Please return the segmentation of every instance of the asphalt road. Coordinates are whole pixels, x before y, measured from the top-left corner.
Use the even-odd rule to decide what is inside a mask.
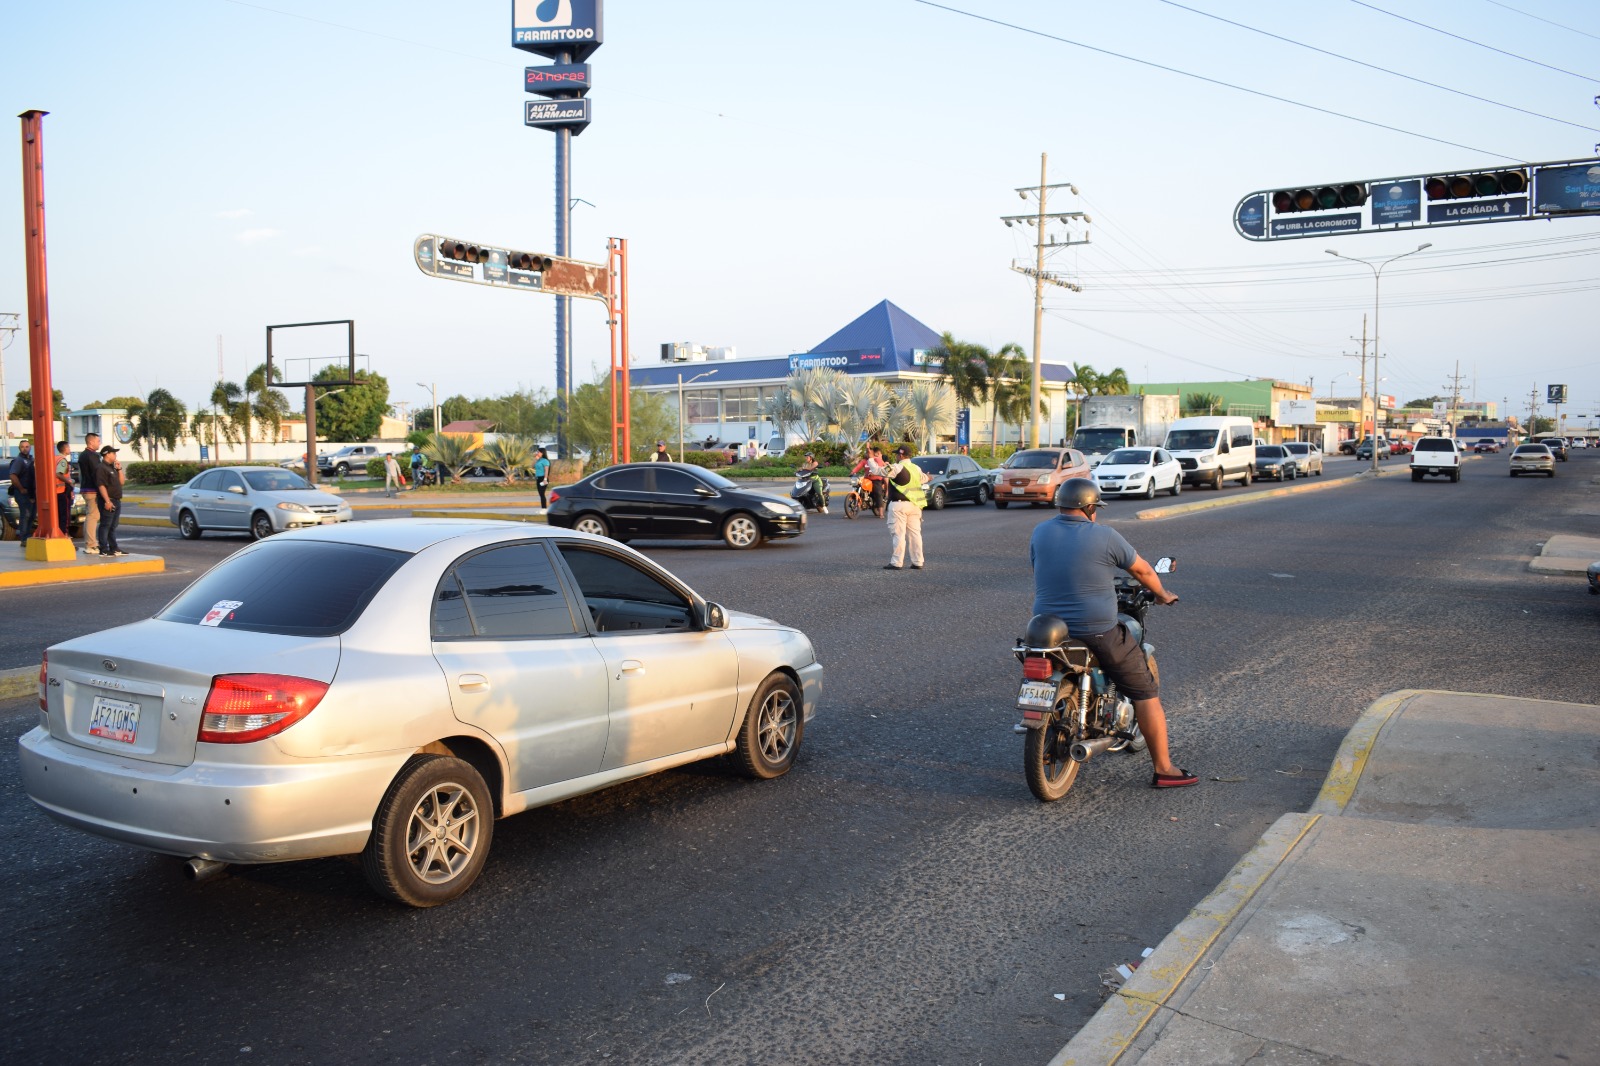
[[[10,1061],[133,1062],[919,1063],[1042,1064],[1100,1005],[1100,972],[1136,959],[1204,896],[1280,813],[1308,808],[1343,734],[1371,699],[1398,688],[1440,688],[1592,703],[1599,610],[1581,580],[1532,575],[1525,563],[1552,533],[1600,534],[1600,455],[1576,451],[1555,480],[1506,478],[1503,455],[1470,461],[1461,484],[1391,477],[1156,522],[1133,520],[1143,503],[1114,504],[1106,513],[1146,556],[1176,555],[1178,606],[1151,612],[1178,762],[1205,777],[1197,789],[1155,793],[1143,756],[1097,757],[1064,801],[1044,807],[1026,790],[1011,704],[1019,673],[1008,649],[1029,616],[1028,534],[1045,511],[958,506],[926,517],[929,570],[885,573],[888,535],[877,520],[818,519],[803,538],[740,554],[711,544],[638,545],[711,598],[801,626],[828,668],[823,704],[792,774],[751,784],[716,762],[673,772],[500,822],[487,871],[468,895],[448,907],[416,912],[378,902],[344,859],[245,869],[203,886],[181,881],[176,864],[54,825],[18,792],[14,759],[0,760],[0,804],[15,832],[0,911],[13,936],[4,989]],[[147,614],[185,581],[177,574],[7,595],[7,616],[31,618],[25,638],[8,625],[0,662],[35,663],[42,642]],[[170,564],[195,571],[246,541],[165,539]],[[31,700],[0,704],[5,743],[34,724]]]

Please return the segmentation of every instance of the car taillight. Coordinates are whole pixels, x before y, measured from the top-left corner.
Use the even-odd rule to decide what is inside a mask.
[[[41,663],[38,678],[38,705],[41,712],[48,712],[47,699],[47,652],[41,655]]]
[[[560,497],[558,490],[551,490],[548,494],[548,502],[553,505]]]
[[[316,707],[327,690],[328,684],[308,679],[283,675],[250,673],[215,676],[204,706],[197,738],[199,742],[222,743],[248,743],[275,735],[306,716]]]
[[[1024,677],[1034,680],[1042,680],[1050,678],[1053,673],[1053,668],[1049,659],[1042,657],[1026,657],[1023,662]]]

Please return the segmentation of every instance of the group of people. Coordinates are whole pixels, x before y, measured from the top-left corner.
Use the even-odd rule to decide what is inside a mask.
[[[84,448],[77,458],[77,481],[75,485],[70,445],[65,441],[57,441],[52,475],[56,488],[55,502],[57,526],[64,535],[69,534],[74,489],[81,490],[86,506],[82,555],[111,557],[129,555],[117,544],[117,530],[121,515],[125,474],[118,457],[119,449],[114,445],[102,445],[100,434],[86,433]],[[30,440],[24,439],[9,467],[10,495],[17,503],[19,540],[25,545],[37,529],[39,475]]]
[[[539,447],[532,468],[535,484],[539,493],[541,507],[548,507],[547,498],[551,462],[545,447]],[[398,490],[406,488],[406,482],[398,461],[391,453],[384,459],[385,481],[385,494],[390,497],[396,496]],[[411,473],[410,491],[415,491],[423,483],[426,460],[420,447],[413,449],[409,462]],[[435,467],[436,479],[442,483],[442,465]]]
[[[891,538],[890,562],[883,569],[897,571],[906,569],[921,570],[925,568],[922,534],[922,511],[928,506],[924,487],[931,478],[910,460],[909,449],[903,446],[896,449],[896,460],[892,463],[886,461],[881,446],[870,445],[862,459],[852,468],[852,474],[861,474],[868,483],[875,514],[886,506],[887,524]],[[797,473],[817,476],[820,466],[813,453],[806,453]],[[829,514],[826,498],[820,501],[820,514]]]

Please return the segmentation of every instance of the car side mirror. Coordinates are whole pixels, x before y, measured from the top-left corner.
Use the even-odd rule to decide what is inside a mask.
[[[701,485],[697,485],[694,491],[696,495],[705,498],[713,497],[717,494],[708,487]]]
[[[1224,454],[1230,452],[1230,445],[1228,441],[1225,440],[1220,443],[1218,450],[1219,454]]]
[[[707,602],[702,605],[700,622],[703,630],[725,630],[728,626],[726,611],[721,605],[713,602]]]
[[[1154,565],[1155,572],[1159,574],[1167,574],[1176,570],[1176,560],[1171,557],[1161,557]]]
[[[227,489],[228,492],[240,495],[244,495],[245,491],[242,486],[234,485],[230,485]]]

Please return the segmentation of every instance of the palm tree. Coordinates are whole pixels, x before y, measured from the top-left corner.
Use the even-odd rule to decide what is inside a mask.
[[[850,378],[842,385],[843,401],[838,410],[838,423],[847,444],[854,450],[854,442],[883,429],[892,398],[890,391],[879,381],[869,378]]]
[[[997,450],[998,425],[1003,421],[1007,423],[1031,416],[1031,365],[1023,348],[1015,343],[1008,343],[985,358],[990,385],[989,400],[992,407],[991,430],[991,453]]]
[[[233,416],[235,411],[243,396],[243,391],[237,383],[218,381],[211,392],[206,405],[195,415],[196,437],[200,438],[199,425],[209,422],[215,461],[221,461],[220,444],[223,439],[235,444],[239,438],[239,427]]]
[[[485,464],[501,471],[507,485],[515,484],[517,472],[531,467],[535,458],[535,446],[531,438],[505,433],[479,450],[478,458]]]
[[[830,426],[837,422],[836,412],[843,398],[842,385],[845,376],[838,371],[826,368],[813,368],[794,372],[787,380],[787,386],[801,412],[800,420],[810,440],[823,440]]]
[[[1206,392],[1190,393],[1184,400],[1186,410],[1191,414],[1202,412],[1209,414],[1214,414],[1218,408],[1223,407],[1223,399],[1219,394]]]
[[[1103,375],[1097,375],[1095,395],[1127,395],[1130,391],[1130,384],[1125,371],[1121,367],[1117,367]]]
[[[757,408],[758,415],[771,421],[780,440],[786,442],[791,428],[802,421],[802,408],[787,384],[778,387],[773,395],[759,402]]]
[[[472,445],[468,436],[457,434],[443,434],[434,432],[422,448],[424,455],[434,463],[443,467],[450,473],[451,484],[459,484],[465,471],[474,465],[479,449]]]
[[[932,440],[935,434],[947,426],[953,428],[957,404],[956,396],[952,388],[943,382],[914,382],[904,394],[904,405],[909,416],[910,427],[918,439],[920,451],[926,452],[932,449]]]
[[[929,362],[938,364],[940,379],[951,388],[959,405],[970,409],[987,401],[991,385],[987,360],[991,353],[981,345],[955,340],[950,332],[941,334],[940,344],[929,352]]]
[[[230,416],[241,429],[244,440],[246,462],[251,461],[251,446],[254,433],[253,424],[270,425],[274,439],[279,435],[283,421],[290,411],[289,401],[282,393],[268,386],[266,375],[266,363],[261,363],[245,378],[243,399],[235,404]],[[273,367],[273,380],[282,380],[281,368]]]
[[[128,413],[133,425],[131,441],[137,453],[144,455],[143,446],[149,445],[151,462],[158,461],[160,446],[173,450],[177,442],[188,435],[185,427],[187,414],[183,404],[166,389],[156,388],[142,401],[130,408]]]

